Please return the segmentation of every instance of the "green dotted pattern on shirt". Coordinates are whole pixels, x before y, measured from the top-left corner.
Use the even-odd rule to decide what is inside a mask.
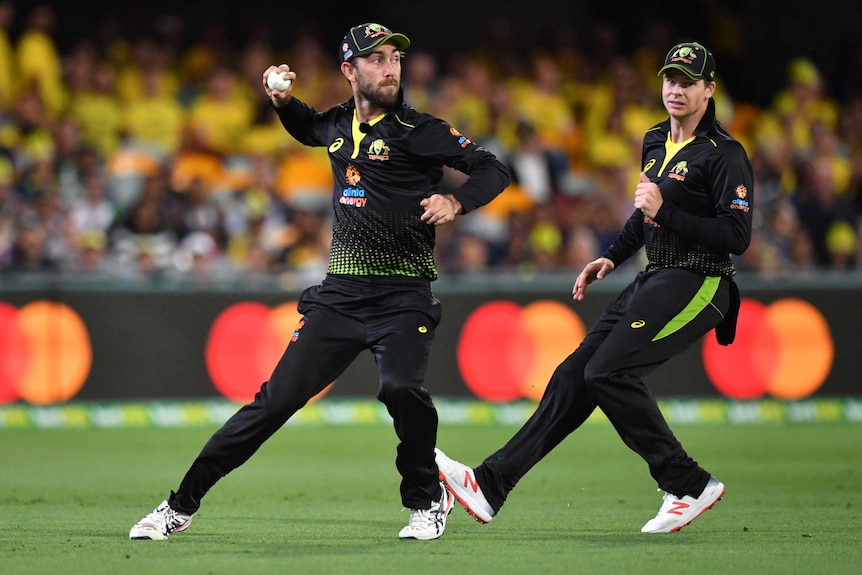
[[[662,228],[658,228],[647,231],[651,235],[651,241],[646,241],[645,248],[648,259],[647,271],[665,268],[681,268],[703,273],[710,276],[720,275],[731,278],[735,277],[735,269],[732,262],[727,254],[713,251],[700,244],[693,243],[683,239],[677,234],[667,231]]]
[[[368,209],[335,204],[328,273],[367,276],[402,276],[422,278],[433,280],[437,278],[437,271],[434,259],[434,228],[421,221],[421,211],[394,211],[376,212]]]

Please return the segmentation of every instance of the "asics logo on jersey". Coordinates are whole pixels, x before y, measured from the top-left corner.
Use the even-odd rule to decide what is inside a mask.
[[[344,142],[344,138],[340,137],[337,137],[329,147],[328,149],[329,153],[333,153],[340,149],[343,146]]]
[[[644,320],[639,320],[632,322],[629,326],[634,329],[638,329],[645,326],[646,324]]]
[[[644,167],[642,171],[645,173],[656,163],[656,159],[650,159]]]

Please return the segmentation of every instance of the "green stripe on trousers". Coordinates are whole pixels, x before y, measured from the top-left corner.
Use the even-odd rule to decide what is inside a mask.
[[[721,278],[720,276],[708,276],[690,302],[673,318],[667,323],[653,339],[652,341],[656,341],[671,335],[681,329],[693,319],[706,307],[710,304],[718,288]]]

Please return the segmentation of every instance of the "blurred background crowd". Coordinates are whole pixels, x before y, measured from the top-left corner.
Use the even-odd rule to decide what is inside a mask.
[[[268,65],[286,62],[297,72],[294,95],[322,110],[351,96],[335,56],[337,44],[311,25],[292,31],[287,44],[271,25],[237,38],[217,19],[195,22],[166,10],[133,22],[135,12],[92,15],[87,31],[63,35],[54,4],[0,2],[0,274],[40,273],[158,281],[185,278],[214,283],[277,277],[290,287],[318,281],[326,271],[332,182],[326,149],[299,146],[281,127],[261,87],[261,75]],[[737,260],[738,270],[766,275],[858,271],[862,265],[862,86],[842,76],[840,88],[826,81],[822,61],[807,54],[757,53],[781,79],[767,84],[755,75],[724,82],[721,49],[700,38],[680,37],[673,26],[655,22],[635,47],[623,42],[614,26],[596,21],[585,35],[567,34],[565,24],[525,46],[514,28],[496,20],[460,50],[436,52],[433,42],[415,42],[405,57],[402,82],[408,104],[445,119],[468,137],[497,153],[511,169],[514,183],[493,203],[438,230],[438,264],[442,274],[576,272],[606,248],[631,212],[644,131],[665,118],[656,72],[668,48],[680,40],[701,40],[715,51],[719,70],[717,100],[718,117],[747,149],[755,171],[755,234],[749,251]],[[843,55],[845,70],[862,69],[862,51]],[[465,176],[447,171],[443,188],[456,188]]]

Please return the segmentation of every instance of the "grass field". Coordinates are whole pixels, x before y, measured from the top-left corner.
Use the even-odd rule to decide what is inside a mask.
[[[246,464],[213,487],[190,529],[164,542],[133,542],[126,539],[131,525],[163,499],[176,484],[213,429],[94,430],[0,430],[0,574],[117,573],[212,574],[275,573],[527,574],[532,573],[859,574],[862,557],[862,424],[805,424],[797,425],[682,425],[675,430],[690,453],[727,484],[726,498],[682,532],[647,536],[638,530],[656,512],[662,500],[642,461],[621,444],[610,425],[584,426],[524,477],[495,521],[482,527],[455,505],[443,537],[431,542],[399,541],[396,535],[409,516],[401,509],[394,466],[395,438],[390,428],[376,426],[286,428],[279,432]],[[442,426],[438,444],[453,456],[473,464],[501,445],[515,429],[502,426]]]

